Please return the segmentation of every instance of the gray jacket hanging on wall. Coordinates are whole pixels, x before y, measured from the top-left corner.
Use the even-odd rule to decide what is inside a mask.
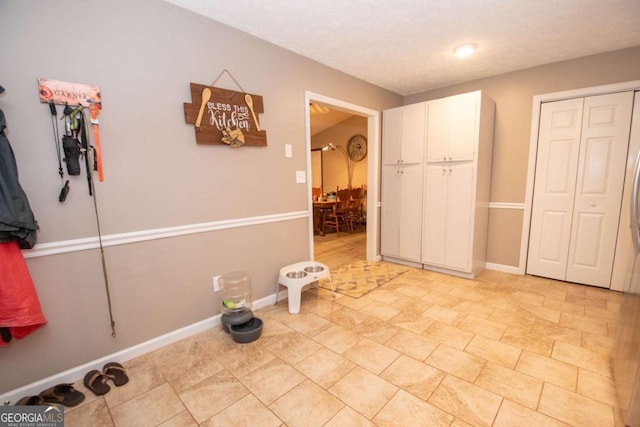
[[[22,249],[30,249],[35,245],[38,226],[26,195],[19,182],[15,157],[9,141],[5,135],[6,122],[4,114],[0,109],[0,242],[6,242],[16,240]]]

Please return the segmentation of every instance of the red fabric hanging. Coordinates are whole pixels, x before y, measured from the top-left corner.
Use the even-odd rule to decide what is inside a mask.
[[[32,279],[17,241],[12,241],[5,243],[0,243],[0,327],[8,327],[13,337],[17,339],[23,338],[47,322],[42,312],[38,297],[35,290]],[[0,341],[0,346],[8,344]]]

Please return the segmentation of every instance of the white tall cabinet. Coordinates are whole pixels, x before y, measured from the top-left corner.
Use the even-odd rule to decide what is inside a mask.
[[[428,113],[427,151],[425,188],[423,202],[422,262],[425,268],[447,271],[467,277],[473,277],[483,269],[486,261],[486,245],[487,237],[495,103],[481,92],[477,91],[433,101],[429,104]]]
[[[381,188],[382,208],[381,251],[383,255],[417,263],[421,260],[421,238],[420,234],[422,213],[423,168],[425,141],[425,129],[426,111],[424,103],[386,110],[383,116],[383,140],[382,157],[382,184]]]
[[[381,246],[384,259],[472,278],[484,268],[486,257],[486,245],[495,105],[493,101],[478,91],[384,111],[383,119],[383,135],[382,220]],[[417,144],[423,147],[421,160],[411,162],[412,172],[399,173],[412,178],[399,183],[395,176],[403,167],[392,163],[388,155],[406,143],[411,144],[412,152],[418,152]],[[411,251],[403,252],[395,242],[401,242],[412,237]],[[402,140],[402,133],[414,135],[410,142]],[[398,118],[405,110],[413,112],[406,115],[407,121]],[[412,207],[411,213],[402,207],[407,204]],[[421,184],[417,183],[417,176],[421,176]],[[424,114],[419,118],[418,110]]]

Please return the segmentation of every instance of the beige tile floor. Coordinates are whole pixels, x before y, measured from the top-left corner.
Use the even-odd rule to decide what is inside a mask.
[[[488,271],[471,281],[417,269],[412,269],[357,300],[315,288],[304,293],[300,315],[288,315],[286,301],[254,312],[265,322],[262,338],[250,344],[236,344],[220,326],[125,363],[131,382],[99,398],[76,383],[88,396],[84,404],[66,410],[65,427],[80,426],[396,426],[621,426],[609,357],[614,347],[613,335],[622,295],[615,292],[543,279]]]

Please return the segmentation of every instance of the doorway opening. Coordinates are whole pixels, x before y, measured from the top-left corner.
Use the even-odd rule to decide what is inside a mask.
[[[380,112],[340,100],[309,92],[305,92],[305,128],[307,162],[306,166],[308,178],[312,176],[312,136],[311,131],[312,123],[311,104],[317,104],[322,105],[338,112],[346,113],[345,117],[352,116],[358,116],[366,119],[367,156],[362,160],[366,166],[366,203],[365,214],[366,222],[364,234],[365,246],[364,254],[367,261],[377,261],[381,260],[379,248],[379,178]],[[315,254],[314,233],[312,182],[310,178],[307,183],[307,194],[309,218],[309,225],[310,259],[315,260]],[[333,190],[323,186],[323,193],[327,193]],[[352,241],[355,245],[357,239],[353,237]],[[349,161],[345,154],[345,161]]]

